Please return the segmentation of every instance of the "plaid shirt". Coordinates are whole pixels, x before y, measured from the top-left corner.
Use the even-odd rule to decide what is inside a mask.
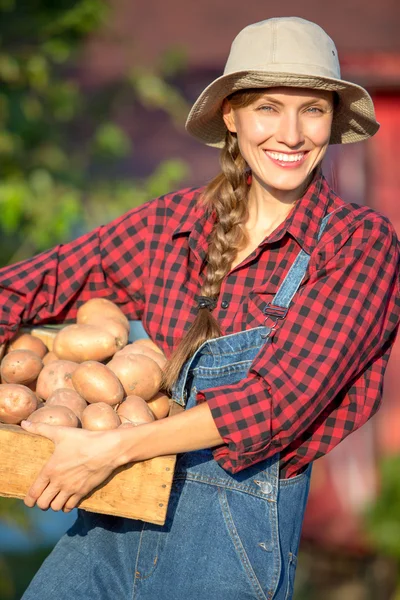
[[[295,476],[311,461],[325,454],[370,418],[378,409],[382,395],[384,373],[400,320],[399,266],[400,246],[393,227],[386,217],[368,207],[344,203],[332,190],[319,172],[305,195],[295,205],[285,221],[262,242],[254,252],[224,278],[217,306],[213,313],[220,323],[224,335],[263,325],[265,304],[271,301],[301,248],[311,255],[306,274],[285,319],[279,325],[271,342],[259,351],[246,378],[236,384],[198,392],[197,402],[208,402],[224,444],[214,450],[214,458],[232,474],[280,451],[281,477]],[[214,219],[196,202],[203,188],[191,188],[163,196],[141,205],[106,226],[102,226],[70,243],[58,246],[31,259],[0,270],[0,342],[9,339],[22,323],[34,324],[66,321],[74,318],[79,305],[92,297],[105,297],[117,303],[130,319],[140,319],[149,335],[169,356],[196,316],[196,301],[203,281],[207,243]],[[317,237],[320,221],[324,215],[339,208],[330,220],[320,241]]]

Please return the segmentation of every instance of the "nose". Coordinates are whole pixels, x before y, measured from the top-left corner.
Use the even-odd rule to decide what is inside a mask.
[[[302,145],[304,141],[304,137],[301,119],[297,113],[293,112],[284,112],[281,115],[278,124],[276,135],[277,141],[291,148],[295,148]]]

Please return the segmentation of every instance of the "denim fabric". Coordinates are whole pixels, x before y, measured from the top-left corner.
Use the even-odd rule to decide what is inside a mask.
[[[225,471],[213,458],[210,450],[202,450],[178,455],[165,526],[161,526],[79,510],[76,523],[61,539],[34,578],[22,600],[216,600],[291,600],[302,524],[310,484],[311,464],[301,475],[285,480],[279,479],[279,453],[234,475]],[[173,391],[174,400],[189,408],[194,405],[197,392],[207,388],[236,383],[245,377],[255,356],[269,340],[270,327],[262,326],[205,342],[184,366]],[[288,307],[304,276],[310,256],[301,251],[275,297],[273,304]],[[322,221],[320,235],[327,222],[327,217]]]
[[[39,599],[112,600],[184,600],[223,600],[268,599],[287,600],[291,599],[302,521],[308,492],[311,469],[290,480],[279,480],[279,454],[234,475],[229,474],[214,460],[210,450],[183,453],[178,456],[165,526],[80,511],[76,523],[61,540],[38,572],[24,596],[24,600]],[[188,397],[186,408],[193,406],[197,391],[211,386],[235,383],[245,376],[254,357],[265,342],[268,328],[259,327],[206,342],[192,359],[192,366],[185,379],[180,378],[175,388],[175,393]]]

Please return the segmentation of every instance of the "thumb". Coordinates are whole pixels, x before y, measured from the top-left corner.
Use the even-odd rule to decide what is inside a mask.
[[[44,423],[38,422],[34,423],[28,420],[23,420],[21,423],[21,427],[25,430],[30,433],[37,434],[47,438],[55,442],[59,439],[59,426],[55,425],[51,425]]]

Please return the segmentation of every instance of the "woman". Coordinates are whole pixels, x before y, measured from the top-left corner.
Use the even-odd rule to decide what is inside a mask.
[[[299,18],[280,18],[249,25],[234,39],[224,75],[210,84],[195,103],[187,120],[187,131],[209,145],[221,147],[221,174],[205,187],[166,195],[129,212],[109,225],[23,263],[1,270],[4,341],[23,323],[73,319],[79,304],[96,295],[116,301],[131,319],[141,319],[149,335],[170,357],[164,384],[186,410],[171,418],[135,428],[98,433],[25,423],[24,429],[53,439],[56,450],[25,498],[26,505],[68,511],[117,467],[128,462],[171,453],[179,453],[166,524],[162,527],[79,511],[78,520],[47,559],[23,598],[125,599],[196,600],[292,599],[297,552],[313,460],[325,454],[373,415],[380,404],[383,376],[400,321],[399,272],[399,243],[389,219],[366,207],[345,203],[329,187],[319,168],[329,144],[362,141],[378,131],[371,99],[363,88],[341,80],[336,47],[319,26]]]

